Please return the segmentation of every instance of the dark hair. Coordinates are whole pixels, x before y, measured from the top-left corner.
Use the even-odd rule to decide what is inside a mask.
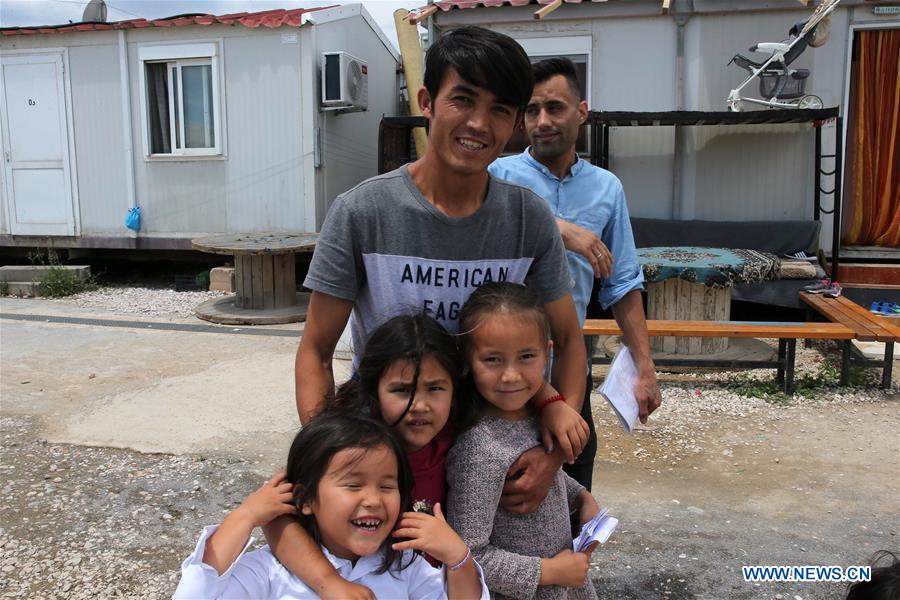
[[[425,62],[424,86],[434,102],[448,69],[453,68],[462,79],[473,85],[486,89],[493,93],[501,103],[523,109],[530,98],[533,87],[533,76],[530,61],[521,46],[510,37],[488,29],[474,26],[464,26],[452,30],[442,35],[427,52]]]
[[[574,98],[579,102],[583,99],[579,85],[576,69],[574,64],[570,59],[562,57],[556,57],[539,61],[533,65],[534,77],[534,82],[535,86],[544,82],[557,75],[563,75],[567,81]]]
[[[876,553],[871,562],[872,566],[870,581],[864,581],[853,584],[849,589],[846,600],[900,600],[900,558],[894,553],[884,550]],[[883,566],[877,566],[881,562],[891,563]]]
[[[323,414],[312,419],[296,436],[289,451],[286,469],[286,479],[294,485],[294,505],[298,508],[298,521],[315,541],[321,545],[321,537],[314,515],[302,515],[302,506],[318,498],[318,487],[334,456],[344,449],[357,449],[361,451],[358,460],[362,459],[368,451],[385,446],[395,455],[398,466],[398,486],[400,494],[400,513],[411,510],[413,478],[407,457],[400,443],[383,422],[366,417],[342,414]],[[402,553],[392,550],[389,536],[383,545],[384,560],[378,572],[383,574],[396,564],[398,571],[406,567],[401,564]]]
[[[459,317],[460,331],[464,350],[468,351],[472,332],[479,326],[486,315],[501,313],[520,315],[531,318],[538,327],[544,343],[550,341],[550,324],[542,305],[535,293],[523,285],[509,282],[491,282],[484,284],[476,289],[461,308]]]
[[[460,430],[470,419],[472,410],[470,398],[459,393],[458,384],[464,370],[464,362],[455,337],[450,335],[443,326],[431,317],[422,314],[396,316],[375,329],[369,336],[354,377],[339,388],[334,398],[326,402],[326,411],[339,411],[352,414],[363,414],[383,421],[378,396],[379,382],[386,371],[398,360],[408,360],[415,366],[409,401],[405,410],[395,422],[387,424],[393,428],[413,406],[422,360],[431,355],[448,373],[453,383],[454,390],[451,408],[451,416],[455,429]]]

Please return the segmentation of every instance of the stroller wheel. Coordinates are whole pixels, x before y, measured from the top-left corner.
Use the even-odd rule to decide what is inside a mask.
[[[728,102],[728,107],[731,112],[741,112],[743,109],[743,102],[739,99],[734,100],[730,98]]]
[[[799,109],[820,109],[824,107],[823,102],[821,98],[815,95],[804,95],[799,101],[797,105]]]

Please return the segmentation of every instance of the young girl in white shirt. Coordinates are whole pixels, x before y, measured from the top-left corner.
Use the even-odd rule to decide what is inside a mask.
[[[276,475],[227,516],[221,525],[205,528],[193,553],[184,561],[176,598],[318,598],[315,592],[280,564],[267,547],[245,554],[252,530],[281,515],[294,514],[344,579],[370,588],[378,598],[489,598],[480,571],[466,545],[447,524],[437,506],[434,517],[410,512],[412,474],[403,448],[384,423],[370,418],[338,414],[319,416],[299,432],[291,446],[286,471]],[[446,565],[438,570],[412,550],[396,551],[389,540],[393,532],[407,539],[403,547],[425,552]]]

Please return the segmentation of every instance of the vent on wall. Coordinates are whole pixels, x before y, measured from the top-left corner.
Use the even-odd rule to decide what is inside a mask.
[[[322,53],[322,87],[321,110],[361,111],[367,109],[368,99],[368,70],[365,62],[342,51]]]

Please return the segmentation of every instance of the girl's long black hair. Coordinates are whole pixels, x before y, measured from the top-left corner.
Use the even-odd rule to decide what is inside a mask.
[[[395,422],[387,424],[393,427],[402,420],[413,405],[422,361],[427,356],[432,356],[449,374],[453,382],[454,391],[451,412],[452,423],[455,430],[460,432],[471,421],[474,411],[474,403],[470,394],[463,393],[460,384],[464,370],[463,359],[455,337],[448,333],[441,324],[426,314],[395,316],[374,330],[368,339],[354,378],[339,387],[334,397],[326,401],[325,412],[340,412],[352,414],[362,414],[381,420],[382,416],[378,396],[378,384],[385,372],[398,360],[408,360],[414,367],[410,397],[405,411]]]
[[[286,469],[287,480],[294,485],[294,504],[297,508],[299,522],[315,541],[321,545],[321,537],[314,515],[302,515],[302,506],[317,499],[319,483],[327,471],[330,462],[335,455],[344,449],[360,449],[359,460],[368,451],[385,446],[395,455],[398,466],[398,487],[400,495],[400,514],[412,510],[412,474],[407,457],[399,441],[382,421],[362,416],[343,414],[324,414],[311,420],[296,436],[289,451]],[[377,573],[383,573],[393,568],[400,570],[410,565],[401,564],[402,553],[391,549],[391,540],[389,536],[383,544],[383,562]]]

